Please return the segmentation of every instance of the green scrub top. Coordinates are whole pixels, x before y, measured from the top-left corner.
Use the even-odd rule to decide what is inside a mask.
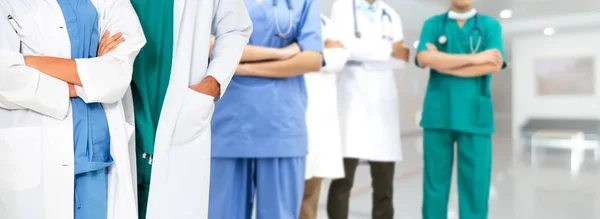
[[[422,118],[420,125],[426,129],[444,129],[476,134],[490,134],[494,133],[493,107],[490,92],[491,75],[468,78],[463,78],[441,73],[431,68],[430,76],[424,102]],[[470,37],[473,33],[473,48],[475,48],[480,35],[479,31],[472,31],[476,19],[481,30],[481,44],[476,53],[491,49],[499,49],[505,61],[501,25],[497,20],[489,16],[479,14],[467,20],[461,29],[455,20],[448,19],[444,28],[444,17],[448,15],[444,13],[432,17],[425,22],[416,53],[427,50],[426,43],[437,45],[438,50],[451,54],[471,54]],[[439,42],[439,37],[445,32],[448,42],[442,46]],[[502,68],[507,67],[505,62]]]
[[[146,38],[148,42],[141,50],[134,63],[132,89],[135,111],[137,148],[148,154],[153,154],[155,138],[162,107],[170,79],[172,61],[173,45],[173,19],[174,0],[131,0],[133,6],[138,16]]]

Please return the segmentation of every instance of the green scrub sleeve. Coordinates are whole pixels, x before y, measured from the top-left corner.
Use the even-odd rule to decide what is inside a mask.
[[[503,40],[502,35],[502,28],[500,24],[497,20],[494,19],[490,22],[488,30],[487,38],[484,45],[485,45],[485,50],[496,49],[501,53],[503,60],[503,62],[502,69],[506,68],[507,64],[506,63],[506,56],[505,56]]]
[[[436,41],[438,36],[436,35],[436,31],[437,32],[435,27],[437,26],[435,20],[436,17],[434,17],[429,19],[424,23],[420,36],[419,41],[415,58],[415,64],[417,67],[424,68],[418,64],[418,53],[427,50],[426,45],[429,43],[436,45],[437,45]]]

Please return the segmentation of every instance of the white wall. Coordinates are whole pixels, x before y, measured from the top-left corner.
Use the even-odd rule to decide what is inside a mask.
[[[533,117],[566,118],[600,118],[600,32],[575,33],[563,34],[559,32],[557,35],[551,36],[538,35],[534,36],[523,36],[515,37],[513,43],[512,75],[513,93],[512,133],[515,140],[518,136],[520,127],[525,123],[527,119]],[[591,56],[595,57],[595,67],[596,75],[595,79],[596,89],[596,96],[564,96],[540,97],[536,95],[537,89],[535,81],[534,68],[533,64],[535,59],[546,57],[577,57],[580,56]]]
[[[401,130],[402,133],[410,133],[421,130],[416,121],[415,115],[420,113],[422,106],[429,73],[428,70],[424,70],[419,68],[414,65],[414,57],[411,57],[410,63],[408,63],[406,69],[396,71],[397,75],[397,83],[400,101],[399,104],[400,108]],[[414,51],[412,51],[412,56],[414,56]]]
[[[502,119],[510,117],[512,112],[512,69],[508,68],[497,73],[493,74],[492,78],[491,91],[492,96],[495,115],[497,118],[501,117]]]

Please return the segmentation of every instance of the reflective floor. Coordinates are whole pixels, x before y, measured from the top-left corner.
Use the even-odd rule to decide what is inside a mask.
[[[567,150],[536,150],[537,164],[532,166],[531,159],[531,151],[528,146],[524,146],[522,153],[513,152],[513,142],[509,135],[510,125],[497,121],[497,128],[498,132],[494,137],[494,161],[492,185],[490,197],[490,219],[600,219],[600,174],[598,166],[594,161],[593,152],[587,153],[579,171],[571,172],[571,153]],[[395,206],[395,218],[402,219],[420,219],[422,181],[421,136],[403,138],[404,161],[397,164],[394,196]],[[351,200],[351,219],[370,219],[371,198],[370,177],[367,166],[360,166],[357,172],[357,176]],[[454,181],[449,210],[449,219],[458,219],[458,211],[456,181]],[[326,196],[329,182],[325,182],[321,196],[319,218],[323,219],[327,218],[325,210]]]

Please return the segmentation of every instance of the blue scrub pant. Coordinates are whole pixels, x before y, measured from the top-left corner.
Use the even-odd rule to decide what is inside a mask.
[[[458,158],[457,162],[458,176],[459,208],[460,219],[486,219],[488,214],[488,201],[491,175],[492,157],[491,135],[480,135],[448,130],[425,129],[423,137],[424,142],[424,161],[423,200],[422,213],[423,219],[446,219],[448,214],[448,202],[451,184],[453,163],[454,159],[454,143],[457,142]]]
[[[73,113],[74,139],[74,160],[75,164],[74,197],[74,219],[107,219],[108,174],[108,168],[113,162],[110,152],[110,136],[107,118],[103,108],[101,104],[97,103],[86,104],[81,98],[72,98],[71,101]]]
[[[75,176],[75,190],[74,197],[75,201],[74,216],[75,219],[83,219],[106,218],[107,204],[107,195],[108,174],[107,176],[108,167],[93,171],[82,173]]]
[[[290,158],[213,158],[211,162],[211,175],[209,209],[209,219],[251,219],[255,196],[257,204],[256,219],[298,219],[303,196],[305,176],[305,157],[293,157]]]

